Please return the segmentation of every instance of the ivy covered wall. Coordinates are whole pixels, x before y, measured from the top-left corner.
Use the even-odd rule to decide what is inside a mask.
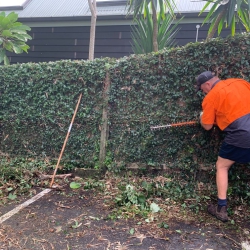
[[[178,122],[194,120],[198,121],[203,94],[194,92],[195,79],[202,71],[209,70],[216,72],[222,80],[231,77],[244,78],[249,81],[250,42],[248,33],[224,40],[215,39],[207,43],[195,43],[179,48],[143,56],[133,56],[121,59],[111,71],[110,118],[110,148],[118,161],[131,162],[143,162],[154,165],[160,164],[187,169],[193,169],[201,165],[210,165],[215,162],[220,143],[223,137],[218,128],[214,127],[211,131],[205,131],[200,125],[171,128],[160,131],[151,131],[149,126],[168,124]]]
[[[36,64],[32,63],[24,64],[19,64],[6,67],[1,67],[0,81],[1,103],[0,113],[1,129],[1,151],[7,153],[14,155],[29,155],[35,157],[58,157],[70,124],[79,95],[82,93],[83,95],[67,145],[64,156],[68,159],[78,159],[88,162],[98,157],[98,142],[100,138],[99,127],[101,123],[102,111],[102,100],[103,80],[106,74],[106,65],[103,60],[87,61],[61,61],[50,63],[42,63]]]
[[[204,43],[195,43],[173,49],[145,55],[125,57],[118,60],[106,58],[89,61],[62,61],[47,63],[29,63],[1,67],[0,82],[0,126],[1,139],[0,150],[11,155],[28,155],[34,157],[58,157],[71,120],[78,97],[83,92],[82,100],[64,153],[63,158],[72,161],[80,161],[90,166],[95,165],[99,158],[101,132],[105,121],[102,117],[104,108],[108,113],[108,139],[106,143],[106,152],[112,159],[114,168],[123,163],[139,162],[151,165],[164,165],[186,169],[194,169],[198,166],[214,163],[217,156],[218,148],[223,136],[217,127],[209,131],[204,131],[199,125],[178,127],[163,130],[151,131],[150,126],[184,121],[197,120],[201,109],[202,93],[195,93],[194,85],[196,76],[204,70],[210,70],[218,72],[220,78],[239,77],[249,80],[250,45],[249,34],[243,34],[233,38],[217,39]],[[104,94],[107,90],[107,74],[109,75],[108,104]]]

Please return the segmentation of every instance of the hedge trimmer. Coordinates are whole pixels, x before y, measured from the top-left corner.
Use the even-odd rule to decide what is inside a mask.
[[[171,124],[158,126],[151,126],[150,129],[153,130],[163,129],[172,127],[176,127],[190,125],[195,125],[199,123],[196,121],[188,121],[186,122],[175,123]]]

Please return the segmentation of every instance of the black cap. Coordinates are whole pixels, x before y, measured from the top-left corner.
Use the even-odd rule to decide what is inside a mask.
[[[210,71],[206,71],[202,73],[197,77],[197,79],[196,90],[199,91],[200,89],[200,87],[201,85],[214,77],[213,73]]]

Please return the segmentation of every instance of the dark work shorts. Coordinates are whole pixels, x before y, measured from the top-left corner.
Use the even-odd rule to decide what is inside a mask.
[[[234,161],[238,163],[246,163],[250,162],[250,148],[242,148],[227,144],[228,143],[223,142],[220,148],[219,155],[220,157]]]

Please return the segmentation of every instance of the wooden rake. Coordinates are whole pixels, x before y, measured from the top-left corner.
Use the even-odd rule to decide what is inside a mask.
[[[63,147],[62,147],[60,155],[58,159],[56,167],[54,171],[50,185],[50,187],[51,189],[54,182],[54,179],[58,168],[59,166],[60,161],[62,157],[66,144],[68,140],[69,135],[74,121],[78,108],[82,97],[82,93],[81,93],[78,100],[73,116],[67,133],[66,137],[64,141]]]

